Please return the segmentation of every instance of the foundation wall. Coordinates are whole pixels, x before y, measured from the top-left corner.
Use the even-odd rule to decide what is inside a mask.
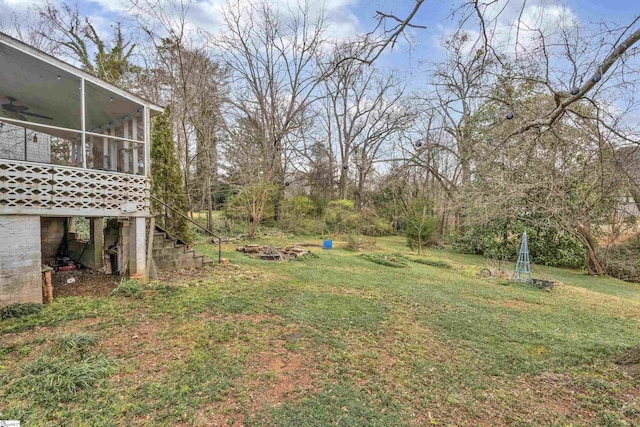
[[[41,247],[41,231],[40,216],[5,215],[0,217],[0,304],[5,305],[21,302],[31,302],[42,303]]]

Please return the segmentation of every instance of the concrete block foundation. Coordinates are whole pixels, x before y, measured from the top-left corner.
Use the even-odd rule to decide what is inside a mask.
[[[41,225],[39,216],[23,216],[1,215],[0,220],[0,304],[5,305],[21,302],[29,302],[42,303],[41,243]]]

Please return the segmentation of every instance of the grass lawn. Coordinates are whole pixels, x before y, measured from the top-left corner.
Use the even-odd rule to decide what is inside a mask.
[[[640,382],[625,374],[613,361],[640,341],[640,285],[588,277],[577,271],[537,267],[533,275],[563,282],[551,293],[528,286],[476,275],[488,261],[439,249],[419,256],[405,248],[402,238],[379,238],[380,253],[402,253],[410,259],[402,269],[378,264],[335,243],[333,250],[312,249],[316,255],[304,261],[267,263],[233,251],[231,244],[223,248],[232,265],[145,286],[140,294],[105,297],[60,297],[36,315],[0,321],[0,419],[20,419],[24,425],[280,425],[284,426],[507,425],[580,425],[631,426],[640,424]],[[416,258],[448,262],[450,269],[409,261]],[[215,259],[216,247],[202,244],[197,249]],[[299,237],[270,241],[274,243],[321,241]]]

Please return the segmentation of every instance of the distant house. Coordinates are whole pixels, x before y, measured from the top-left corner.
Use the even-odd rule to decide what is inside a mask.
[[[150,123],[153,116],[162,112],[162,108],[148,101],[114,86],[0,32],[0,304],[29,301],[42,302],[42,265],[52,263],[74,231],[72,217],[84,217],[90,220],[90,237],[80,253],[76,252],[84,264],[100,268],[111,262],[130,275],[144,277],[146,269],[148,233],[146,220],[150,215],[149,191]],[[105,217],[112,218],[110,228],[102,222]],[[108,248],[114,257],[104,254]]]
[[[620,210],[624,216],[632,216],[636,217],[640,216],[640,210],[638,204],[640,201],[640,146],[628,146],[619,148],[616,152],[616,162],[620,168],[628,177],[632,186],[629,194],[624,197],[620,206]]]

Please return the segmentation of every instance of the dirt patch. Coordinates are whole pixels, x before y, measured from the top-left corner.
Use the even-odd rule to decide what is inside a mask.
[[[160,376],[166,373],[169,365],[174,360],[180,360],[186,357],[190,350],[188,346],[181,347],[176,340],[167,340],[164,333],[169,327],[168,321],[154,319],[147,321],[142,321],[135,324],[111,329],[111,335],[100,341],[97,348],[112,357],[119,359],[127,359],[137,367],[132,371],[122,370],[112,378],[112,383],[117,384],[127,379],[131,379],[136,383],[140,384],[155,376]]]
[[[292,398],[295,391],[303,392],[312,388],[312,372],[307,365],[311,355],[281,351],[275,355],[270,352],[259,353],[255,359],[258,366],[257,377],[248,384],[256,391],[250,395],[254,408],[258,408],[264,405],[275,406]],[[281,347],[283,342],[279,341],[274,347]]]
[[[314,247],[321,248],[322,246],[321,244],[304,242],[305,243],[300,243],[294,244],[294,246],[305,247]]]
[[[285,402],[298,399],[301,395],[316,390],[314,383],[320,371],[316,363],[314,355],[304,350],[293,351],[287,348],[305,339],[298,330],[285,326],[277,326],[267,331],[269,336],[265,349],[255,353],[246,364],[245,373],[238,381],[234,390],[228,398],[221,403],[213,403],[202,408],[196,418],[196,425],[222,425],[243,426],[247,416],[253,417],[265,407],[275,407]],[[247,316],[246,321],[259,323],[271,316]],[[237,316],[233,316],[234,320],[239,320]]]
[[[214,268],[219,273],[223,270],[235,270],[233,266],[223,266],[219,264],[212,264],[197,268],[194,268],[165,270],[157,272],[158,277],[157,281],[167,284],[184,284],[189,281],[207,279],[213,276]]]
[[[95,270],[89,269],[83,269],[81,270],[75,270],[52,272],[52,282],[54,289],[54,298],[69,296],[78,296],[101,297],[108,296],[112,289],[114,289],[121,280],[121,276],[107,275]]]
[[[470,299],[476,302],[483,304],[489,304],[489,305],[521,310],[527,310],[532,309],[536,310],[540,309],[540,305],[535,303],[531,303],[522,301],[518,299],[498,299],[482,296],[469,296]]]

